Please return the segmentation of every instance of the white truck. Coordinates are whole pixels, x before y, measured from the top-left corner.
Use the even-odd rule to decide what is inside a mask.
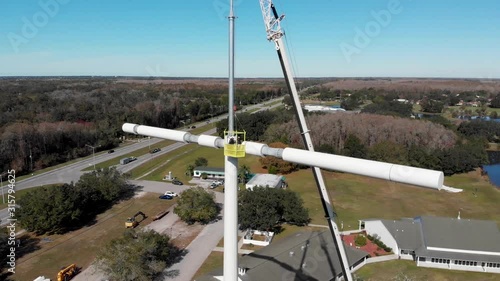
[[[133,156],[129,157],[127,157],[120,160],[120,164],[123,165],[124,165],[136,160],[137,158]]]

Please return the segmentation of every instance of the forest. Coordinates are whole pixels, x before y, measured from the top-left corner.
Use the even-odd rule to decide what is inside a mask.
[[[159,83],[145,79],[81,78],[13,78],[0,80],[0,108],[3,112],[0,116],[0,165],[2,170],[15,169],[18,174],[23,174],[93,153],[86,145],[99,146],[97,151],[109,149],[117,146],[124,136],[120,126],[125,122],[130,122],[165,128],[177,128],[227,112],[227,86],[224,82],[180,80],[175,80],[170,83]],[[235,104],[239,106],[258,103],[284,94],[281,84],[271,80],[258,83],[243,81],[237,84]]]

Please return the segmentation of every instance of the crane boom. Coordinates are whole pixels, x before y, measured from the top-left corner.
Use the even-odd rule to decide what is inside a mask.
[[[282,38],[284,35],[280,23],[284,16],[279,16],[271,0],[260,0],[260,4],[267,33],[267,39],[274,42],[285,78],[287,86],[293,102],[297,119],[299,124],[300,131],[305,146],[308,151],[314,152],[313,144],[301,106],[299,97],[294,80]],[[344,280],[353,281],[352,276],[350,271],[346,253],[343,244],[337,225],[334,220],[334,214],[332,205],[328,195],[323,177],[321,171],[318,167],[311,167],[321,199],[322,204],[325,214],[333,239],[341,266]]]

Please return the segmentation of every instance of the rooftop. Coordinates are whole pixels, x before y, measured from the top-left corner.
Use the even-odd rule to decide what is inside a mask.
[[[208,172],[216,172],[223,173],[225,172],[224,168],[210,167],[205,167],[199,166],[194,168],[195,171]]]
[[[500,232],[497,225],[494,221],[477,220],[469,219],[445,218],[441,217],[422,216],[414,219],[422,224],[423,242],[426,247],[435,247],[476,251],[495,252],[500,253]],[[500,256],[497,258],[500,260]]]
[[[241,280],[245,281],[286,280],[331,280],[336,276],[341,273],[341,268],[340,263],[337,258],[337,254],[330,231],[316,232],[318,231],[301,231],[285,239],[275,242],[264,248],[242,257],[239,262],[240,267],[248,269],[244,275],[240,275]],[[344,245],[350,266],[361,260],[368,255],[366,252]],[[207,276],[197,280],[201,281],[216,280],[213,276],[222,276],[222,270],[220,269]]]
[[[247,188],[256,186],[260,186],[264,187],[268,186],[270,187],[274,187],[278,186],[283,177],[283,176],[279,175],[267,174],[256,174],[255,176],[251,178],[249,182],[246,185]]]

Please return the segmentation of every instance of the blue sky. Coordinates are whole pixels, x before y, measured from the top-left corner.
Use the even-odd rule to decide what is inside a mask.
[[[182,1],[160,0],[38,0],[2,0],[0,12],[0,76],[11,75],[101,75],[227,77],[228,25],[227,19],[229,0],[198,0]],[[287,47],[294,63],[295,75],[303,77],[435,77],[500,78],[500,0],[368,0],[362,1],[342,0],[318,0],[314,1],[276,0],[277,12],[287,14],[284,23]],[[273,44],[267,41],[258,0],[235,0],[236,26],[236,77],[283,77]]]

